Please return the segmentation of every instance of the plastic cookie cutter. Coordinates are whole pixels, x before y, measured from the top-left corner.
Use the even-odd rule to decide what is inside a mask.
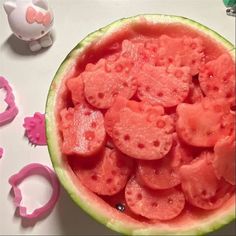
[[[15,174],[9,178],[9,183],[12,187],[13,193],[13,198],[15,206],[19,209],[19,213],[20,217],[28,219],[37,219],[49,213],[54,207],[59,197],[60,191],[60,185],[58,180],[54,172],[48,167],[37,163],[33,163],[26,166],[22,169],[16,174]],[[42,175],[48,180],[52,187],[52,193],[50,198],[47,203],[39,208],[35,209],[31,214],[27,213],[27,208],[21,205],[22,198],[22,194],[20,189],[18,186],[22,181],[32,175]]]
[[[3,148],[0,147],[0,160],[2,158],[3,154],[4,150],[3,152]]]
[[[226,11],[227,15],[236,17],[236,0],[223,0],[224,4],[227,8]]]
[[[23,126],[25,129],[25,134],[31,143],[35,145],[47,145],[45,125],[45,115],[38,112],[36,112],[33,117],[27,117],[24,119],[24,123]]]
[[[0,113],[0,126],[4,125],[12,121],[18,113],[18,108],[16,107],[15,100],[12,90],[8,82],[5,78],[0,76],[0,89],[4,89],[6,92],[6,96],[4,101],[8,104],[6,105],[8,105],[6,110]]]

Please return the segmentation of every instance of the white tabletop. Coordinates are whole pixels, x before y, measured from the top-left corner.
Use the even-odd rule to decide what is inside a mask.
[[[25,234],[48,235],[116,235],[96,222],[75,206],[63,189],[59,201],[51,215],[34,225],[23,222],[13,214],[15,210],[9,193],[10,187],[8,183],[9,176],[18,171],[27,164],[37,162],[51,166],[49,156],[46,147],[31,147],[23,136],[25,131],[22,126],[24,117],[31,115],[37,111],[44,112],[46,97],[50,83],[58,67],[70,50],[84,37],[89,33],[117,19],[142,13],[158,13],[179,15],[191,18],[215,30],[232,42],[235,42],[235,18],[226,16],[223,0],[49,0],[55,15],[55,43],[51,48],[36,55],[31,54],[25,43],[20,41],[11,35],[4,10],[0,6],[0,74],[8,79],[14,90],[17,104],[19,108],[19,113],[14,122],[0,128],[0,145],[5,151],[4,156],[0,161],[0,234],[21,235]],[[25,193],[24,203],[29,205],[32,209],[38,206],[46,200],[49,193],[50,188],[43,179],[32,177],[21,186]],[[213,235],[235,235],[235,226],[231,224]],[[0,99],[4,97],[1,90]],[[0,0],[1,6],[4,0]],[[38,198],[39,202],[33,200]],[[0,110],[2,105],[0,101]]]

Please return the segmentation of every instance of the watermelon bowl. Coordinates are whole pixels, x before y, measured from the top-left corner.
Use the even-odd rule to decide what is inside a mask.
[[[127,235],[201,235],[209,233],[235,220],[235,134],[235,72],[234,45],[212,30],[192,20],[183,17],[163,15],[141,15],[119,20],[90,34],[71,51],[59,68],[53,80],[49,91],[46,108],[46,128],[48,147],[52,163],[60,181],[74,202],[88,214],[107,227],[119,233]]]

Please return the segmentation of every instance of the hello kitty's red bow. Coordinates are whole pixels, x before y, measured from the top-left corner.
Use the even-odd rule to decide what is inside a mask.
[[[43,24],[44,26],[48,26],[51,22],[51,16],[49,12],[48,12],[44,14],[42,12],[38,12],[32,7],[28,7],[26,13],[26,19],[29,24],[32,24],[36,22],[39,24]]]

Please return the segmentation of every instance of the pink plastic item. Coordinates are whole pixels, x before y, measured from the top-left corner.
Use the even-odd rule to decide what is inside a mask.
[[[36,112],[33,117],[27,117],[24,119],[24,123],[23,126],[25,129],[25,134],[31,143],[35,145],[47,145],[46,135],[45,124],[45,115],[38,112]]]
[[[19,213],[20,217],[28,219],[36,219],[49,213],[54,207],[58,199],[60,192],[60,185],[56,176],[54,172],[48,167],[37,163],[33,163],[26,166],[17,173],[9,178],[9,184],[12,186],[14,202],[15,206],[19,209]],[[44,176],[48,180],[52,187],[52,194],[50,198],[46,204],[41,207],[34,210],[31,214],[27,213],[27,208],[23,206],[21,206],[22,194],[20,189],[18,186],[23,180],[32,175],[40,175]]]
[[[4,101],[6,102],[8,106],[6,110],[4,112],[0,113],[0,126],[4,125],[12,121],[18,113],[18,108],[16,107],[15,100],[12,90],[8,82],[5,78],[0,76],[0,89],[4,89],[6,92],[6,97]]]
[[[2,158],[3,154],[3,148],[0,147],[0,160]]]

